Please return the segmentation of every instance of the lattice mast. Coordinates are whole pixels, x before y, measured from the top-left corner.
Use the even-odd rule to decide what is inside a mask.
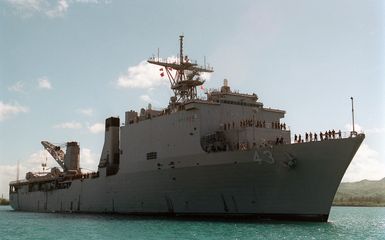
[[[199,66],[195,61],[194,63],[189,60],[187,56],[188,55],[184,56],[183,49],[183,40],[184,36],[182,34],[180,37],[180,47],[179,60],[172,62],[158,58],[152,58],[148,60],[149,63],[157,65],[162,66],[161,71],[166,73],[171,85],[171,89],[173,90],[175,96],[171,98],[171,103],[179,103],[198,98],[197,97],[197,87],[202,85],[206,81],[201,78],[201,73],[206,72],[211,73],[214,69],[207,66]]]

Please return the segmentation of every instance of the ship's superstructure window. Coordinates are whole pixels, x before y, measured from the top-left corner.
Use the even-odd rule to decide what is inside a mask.
[[[157,159],[157,152],[148,152],[146,155],[147,160]]]

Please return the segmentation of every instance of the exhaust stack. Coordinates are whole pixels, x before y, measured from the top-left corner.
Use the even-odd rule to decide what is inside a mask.
[[[119,134],[120,118],[111,117],[106,119],[105,124],[105,139],[103,148],[98,168],[106,168],[106,174],[107,176],[116,174],[119,168],[120,157],[119,148]]]
[[[64,163],[66,170],[66,171],[80,173],[80,148],[77,142],[68,142],[67,145],[66,149],[66,153],[64,157]]]

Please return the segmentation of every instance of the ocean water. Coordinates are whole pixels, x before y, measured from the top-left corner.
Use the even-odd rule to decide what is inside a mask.
[[[53,239],[58,240],[82,239],[87,240],[110,239],[197,239],[296,239],[373,239],[385,239],[385,208],[349,207],[333,207],[328,223],[290,222],[249,222],[245,223],[226,221],[214,221],[180,220],[162,218],[134,217],[115,215],[68,214],[15,212],[8,206],[0,206],[0,240],[12,239],[25,240]]]

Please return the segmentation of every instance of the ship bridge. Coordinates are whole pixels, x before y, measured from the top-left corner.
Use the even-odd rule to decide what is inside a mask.
[[[210,101],[220,103],[239,105],[245,106],[262,108],[263,106],[264,105],[260,102],[256,102],[258,101],[258,97],[255,93],[251,94],[240,93],[235,91],[232,91],[229,85],[228,84],[228,80],[224,78],[224,83],[222,87],[218,90],[215,89],[207,92],[207,100]]]

